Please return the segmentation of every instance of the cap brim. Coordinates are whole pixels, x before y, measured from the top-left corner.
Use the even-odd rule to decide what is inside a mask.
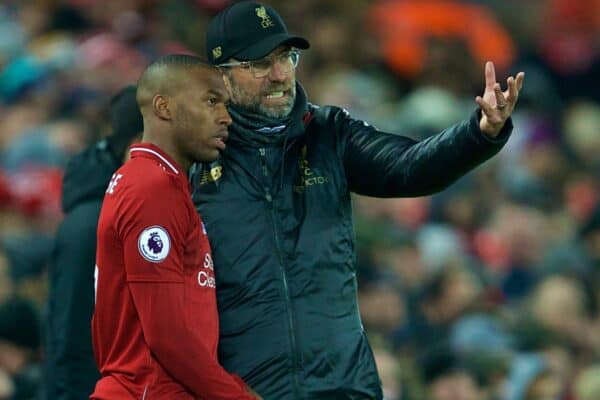
[[[309,42],[304,38],[297,36],[292,36],[286,33],[282,33],[270,36],[232,55],[235,58],[241,61],[261,59],[266,56],[279,46],[286,44],[301,49],[308,49],[310,46]]]

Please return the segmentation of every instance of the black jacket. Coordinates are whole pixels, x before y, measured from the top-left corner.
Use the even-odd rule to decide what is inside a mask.
[[[381,132],[362,121],[352,119],[344,110],[336,107],[318,107],[306,104],[306,113],[295,117],[285,134],[266,134],[244,129],[236,119],[230,129],[230,137],[221,160],[210,165],[198,165],[192,177],[194,200],[206,226],[214,257],[220,320],[219,360],[226,369],[239,375],[267,400],[317,400],[382,399],[382,391],[373,356],[361,322],[357,300],[355,244],[350,192],[379,197],[421,196],[440,191],[464,174],[499,151],[513,129],[509,121],[497,140],[491,140],[480,133],[477,115],[419,143],[405,137]]]
[[[93,356],[90,325],[94,307],[94,271],[96,247],[96,233],[97,223],[105,191],[112,174],[120,165],[106,146],[106,142],[102,141],[85,150],[70,161],[66,169],[63,182],[62,205],[65,216],[56,233],[54,247],[49,264],[49,290],[47,323],[45,339],[46,353],[46,395],[48,400],[76,400],[87,399],[92,392],[99,375]]]

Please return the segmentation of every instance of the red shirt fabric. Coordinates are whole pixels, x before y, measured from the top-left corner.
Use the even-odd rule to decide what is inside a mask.
[[[131,159],[115,172],[106,192],[98,224],[95,286],[96,290],[96,305],[92,323],[93,348],[101,376],[91,397],[98,400],[145,399],[178,399],[242,400],[255,398],[245,392],[245,385],[240,378],[225,371],[217,362],[218,324],[214,273],[210,247],[202,222],[193,205],[186,174],[171,158],[155,145],[145,143],[130,146]]]

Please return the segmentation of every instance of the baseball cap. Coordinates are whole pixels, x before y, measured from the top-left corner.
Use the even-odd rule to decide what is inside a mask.
[[[287,44],[300,49],[307,49],[311,46],[307,40],[299,36],[290,35],[284,22],[280,15],[271,7],[250,1],[241,1],[233,4],[216,15],[209,24],[207,35],[207,57],[211,64],[215,65],[225,62],[230,58],[235,58],[242,61],[259,59],[264,57],[280,45]]]

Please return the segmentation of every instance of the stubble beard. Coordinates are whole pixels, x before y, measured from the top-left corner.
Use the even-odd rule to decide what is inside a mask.
[[[264,93],[280,90],[287,90],[288,88],[283,85],[270,85],[265,88],[263,88],[256,94],[248,92],[241,87],[232,79],[231,82],[231,100],[233,104],[250,111],[270,118],[281,119],[288,117],[292,110],[296,99],[296,88],[294,83],[290,89],[291,94],[284,105],[273,106],[268,106],[262,103],[262,100]]]
[[[174,120],[176,135],[175,143],[178,152],[192,162],[211,162],[219,156],[213,156],[211,150],[206,147],[206,143],[202,142],[197,135],[197,127],[187,113],[179,112],[175,116]]]

